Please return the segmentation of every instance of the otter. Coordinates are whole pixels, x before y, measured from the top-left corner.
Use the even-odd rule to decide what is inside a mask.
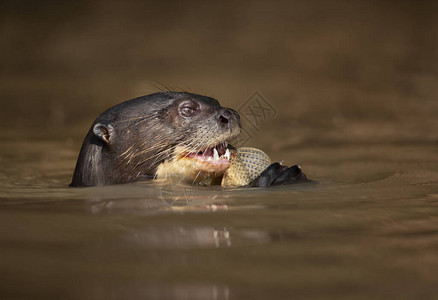
[[[178,176],[199,184],[207,182],[212,184],[222,177],[230,166],[230,161],[237,151],[229,143],[240,134],[241,127],[239,114],[233,109],[222,107],[216,99],[186,92],[173,92],[169,91],[151,94],[126,101],[107,109],[94,121],[83,142],[70,186],[75,187],[120,184],[171,176]],[[298,166],[288,167],[275,162],[247,186],[267,186],[305,181],[306,177]]]

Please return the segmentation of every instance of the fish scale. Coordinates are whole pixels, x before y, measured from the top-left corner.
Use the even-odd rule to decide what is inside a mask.
[[[271,161],[268,155],[261,150],[256,148],[248,147],[244,147],[236,149],[236,155],[232,156],[230,162],[230,166],[224,175],[222,180],[221,185],[225,187],[229,187],[244,186],[248,184],[263,172],[266,168],[270,166]]]

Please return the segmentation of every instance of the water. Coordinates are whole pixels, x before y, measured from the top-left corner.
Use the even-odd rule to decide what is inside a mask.
[[[2,1],[0,12],[0,299],[387,299],[436,299],[438,264],[438,81],[437,4],[423,0],[420,5],[406,1],[311,1],[279,1],[269,7],[265,1],[229,1],[207,4],[196,1],[174,2],[109,1],[67,2]],[[164,85],[211,96],[242,113],[255,91],[271,106],[270,115],[254,128],[249,120],[241,117],[248,132],[246,145],[262,149],[274,160],[290,164],[301,163],[304,171],[316,183],[263,189],[225,189],[188,186],[177,182],[162,184],[151,182],[92,188],[68,188],[82,141],[96,115],[123,100],[166,89]]]
[[[2,149],[0,223],[2,279],[0,289],[4,298],[131,299],[135,298],[222,299],[251,298],[256,299],[297,297],[307,299],[335,298],[340,299],[435,298],[438,239],[438,160],[436,144],[314,146],[295,151],[295,156],[305,157],[312,164],[302,166],[310,177],[318,175],[318,183],[263,189],[222,190],[218,188],[193,187],[177,183],[161,184],[149,182],[107,187],[67,188],[77,153],[71,143],[63,141],[27,142],[10,141]]]

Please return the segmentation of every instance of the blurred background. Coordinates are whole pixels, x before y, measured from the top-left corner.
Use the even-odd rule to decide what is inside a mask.
[[[134,299],[148,294],[149,298],[208,299],[436,299],[438,254],[438,1],[343,1],[305,0],[283,1],[46,1],[2,0],[0,4],[0,292],[4,299]],[[168,89],[209,95],[235,110],[246,106],[255,92],[276,114],[250,129],[246,145],[263,149],[275,161],[284,160],[286,164],[302,163],[304,172],[319,184],[263,190],[245,189],[234,191],[201,188],[187,203],[186,186],[166,189],[149,183],[80,189],[68,188],[83,138],[96,117],[107,108],[128,99]],[[187,207],[169,207],[168,200],[185,198]]]
[[[124,100],[166,89],[183,90],[215,97],[224,105],[238,109],[256,90],[279,112],[275,118],[267,121],[253,137],[253,144],[268,147],[292,147],[305,143],[380,142],[416,142],[436,140],[438,104],[438,3],[434,1],[272,1],[226,1],[216,2],[194,1],[1,1],[0,9],[0,133],[3,138],[70,138],[77,149],[93,120],[105,109]]]

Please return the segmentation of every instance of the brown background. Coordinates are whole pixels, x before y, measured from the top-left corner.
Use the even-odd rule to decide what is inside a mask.
[[[3,1],[0,5],[0,131],[3,137],[72,137],[79,143],[94,118],[106,108],[127,99],[165,89],[186,90],[215,97],[225,105],[237,108],[255,91],[259,92],[280,112],[275,119],[264,123],[253,142],[282,147],[295,146],[306,142],[319,143],[407,141],[432,141],[436,140],[438,100],[438,5],[434,1],[228,1],[223,2],[185,1]]]

